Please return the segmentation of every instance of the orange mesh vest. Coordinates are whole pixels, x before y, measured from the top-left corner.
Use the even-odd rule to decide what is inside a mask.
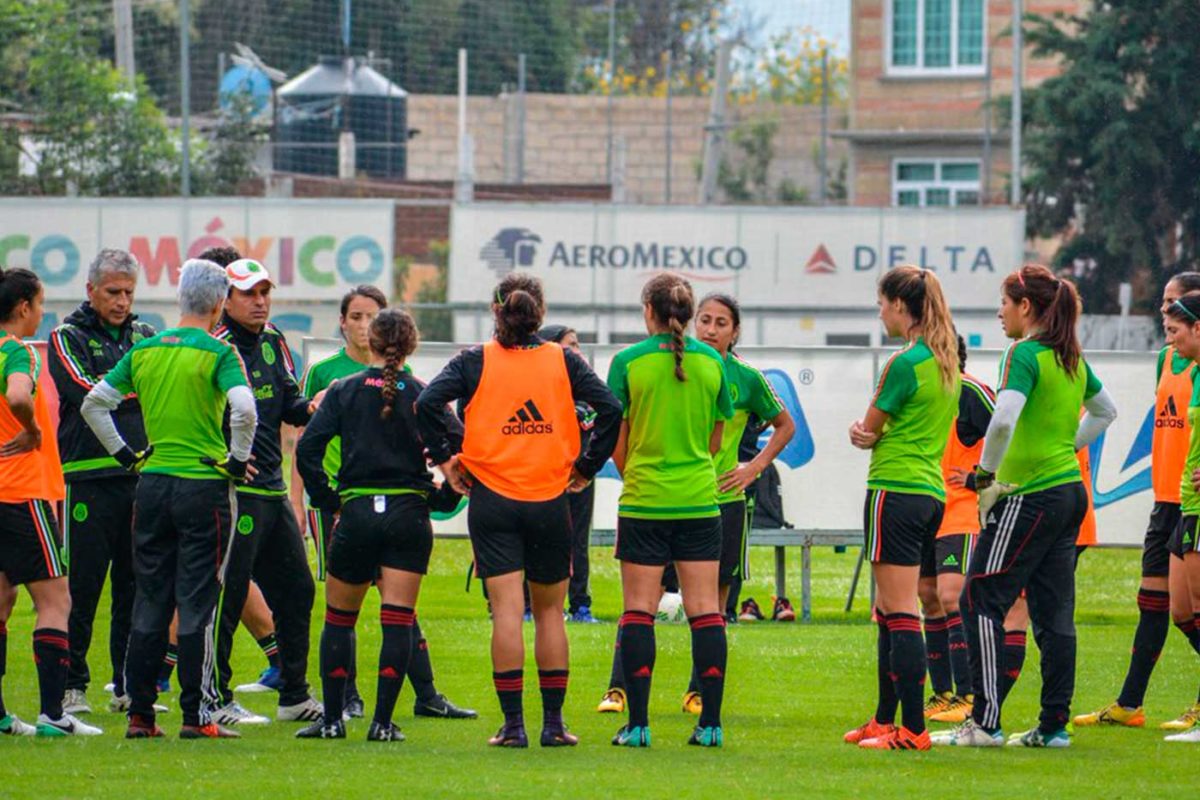
[[[42,433],[41,446],[36,450],[9,458],[0,458],[0,503],[20,503],[34,499],[56,501],[64,499],[65,488],[55,430],[41,386],[47,379],[43,376],[38,379],[39,386],[34,395],[35,420]],[[0,402],[0,441],[7,442],[23,430],[23,426],[15,417],[6,402]],[[17,338],[10,335],[0,339],[0,343]]]
[[[1097,544],[1097,534],[1095,512],[1093,501],[1092,480],[1089,450],[1085,447],[1077,452],[1077,459],[1080,467],[1082,480],[1087,494],[1087,511],[1081,526],[1077,541],[1078,546],[1088,546]]]
[[[1182,473],[1189,445],[1190,430],[1187,413],[1192,396],[1191,365],[1179,375],[1173,374],[1171,367],[1175,348],[1168,347],[1157,387],[1151,461],[1152,482],[1155,501],[1179,504]]]
[[[956,420],[951,426],[942,462],[942,470],[946,488],[946,501],[941,525],[936,535],[939,537],[958,534],[977,534],[980,530],[977,493],[964,487],[952,486],[948,481],[952,467],[959,467],[972,472],[979,461],[984,441],[981,437],[971,448],[963,445],[958,436]]]
[[[494,340],[483,345],[483,366],[480,383],[465,410],[465,436],[460,460],[476,480],[502,496],[521,501],[535,502],[553,499],[564,493],[581,446],[579,429],[564,353],[558,344],[546,343],[534,348],[504,348]]]

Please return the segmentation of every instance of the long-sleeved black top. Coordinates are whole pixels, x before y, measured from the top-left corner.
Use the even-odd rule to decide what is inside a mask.
[[[462,448],[449,438],[442,411],[447,404],[459,400],[465,409],[479,386],[483,369],[483,347],[475,346],[459,352],[426,388],[417,401],[417,421],[434,463],[442,464]],[[590,480],[603,466],[616,446],[622,415],[622,404],[582,357],[569,349],[564,349],[567,372],[574,400],[589,405],[595,414],[595,422],[591,434],[575,463],[576,470]],[[534,347],[545,343],[534,335],[523,346]]]
[[[281,424],[285,422],[297,426],[306,426],[310,417],[307,409],[309,401],[305,398],[296,379],[290,350],[282,333],[269,322],[260,333],[254,333],[225,315],[213,335],[234,344],[243,361],[256,401],[258,420],[252,450],[252,464],[259,472],[240,491],[257,494],[286,495],[286,488],[282,472]],[[228,417],[225,426],[228,438]]]

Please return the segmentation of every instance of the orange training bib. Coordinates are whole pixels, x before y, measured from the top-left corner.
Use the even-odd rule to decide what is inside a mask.
[[[1193,391],[1191,375],[1193,369],[1191,365],[1180,374],[1174,374],[1171,368],[1175,349],[1168,346],[1156,392],[1151,469],[1155,502],[1180,503],[1180,487],[1183,469],[1189,445],[1190,429],[1187,414]]]

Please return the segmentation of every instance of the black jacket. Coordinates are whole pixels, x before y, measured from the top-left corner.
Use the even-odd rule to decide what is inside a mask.
[[[156,330],[131,315],[119,329],[115,338],[107,330],[89,302],[85,301],[51,333],[48,349],[48,367],[59,396],[59,423],[57,438],[65,478],[68,482],[130,476],[109,455],[79,413],[82,402],[88,393],[137,342],[155,335]],[[132,449],[140,450],[146,446],[146,437],[140,406],[135,396],[123,401],[113,414],[115,423]]]
[[[252,465],[258,470],[257,475],[239,491],[286,495],[286,487],[282,473],[281,423],[303,426],[309,422],[308,401],[303,395],[296,378],[290,350],[282,333],[272,323],[267,323],[262,332],[255,334],[225,315],[213,335],[234,345],[243,361],[256,401],[258,420],[252,450]],[[225,433],[229,435],[227,414]]]

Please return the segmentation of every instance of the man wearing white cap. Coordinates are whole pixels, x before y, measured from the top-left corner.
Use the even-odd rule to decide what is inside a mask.
[[[222,260],[231,284],[224,314],[213,335],[236,346],[243,361],[254,393],[259,422],[252,449],[252,475],[246,484],[238,486],[238,512],[220,609],[216,647],[219,698],[212,698],[214,719],[220,724],[265,724],[269,719],[252,713],[236,702],[230,689],[232,641],[242,613],[251,579],[259,586],[275,619],[282,682],[276,719],[308,722],[322,717],[322,705],[311,697],[306,677],[311,613],[316,592],[302,537],[286,489],[282,472],[281,422],[303,427],[310,419],[309,404],[296,381],[291,353],[283,334],[269,322],[273,284],[265,267],[255,259]]]

